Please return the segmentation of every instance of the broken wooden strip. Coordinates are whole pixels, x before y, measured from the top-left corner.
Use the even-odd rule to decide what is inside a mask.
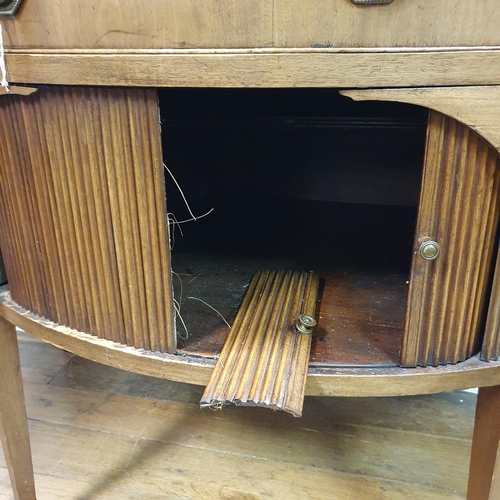
[[[297,342],[292,364],[296,368],[293,372],[293,379],[289,385],[295,389],[292,391],[287,391],[284,395],[285,399],[283,403],[285,408],[300,408],[301,414],[303,404],[309,361],[311,346],[311,339],[312,335],[308,334],[297,335]],[[319,282],[319,276],[310,273],[306,287],[301,313],[314,318],[318,296]]]
[[[297,417],[301,417],[311,343],[311,333],[301,333],[294,325],[301,314],[314,317],[319,285],[319,277],[312,272],[274,271],[261,271],[255,274],[245,295],[210,381],[206,388],[200,403],[202,407],[220,408],[227,404],[267,407],[287,411]]]

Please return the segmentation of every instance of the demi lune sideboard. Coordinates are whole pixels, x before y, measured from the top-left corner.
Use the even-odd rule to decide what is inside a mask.
[[[271,267],[317,271],[320,293],[311,313],[315,322],[302,394],[357,397],[425,394],[479,387],[468,493],[469,500],[500,499],[497,456],[500,439],[500,273],[497,240],[500,209],[500,11],[496,1],[424,0],[299,2],[295,0],[232,0],[125,2],[22,1],[15,14],[1,18],[9,91],[2,86],[0,98],[0,245],[10,283],[0,294],[0,432],[16,499],[35,499],[35,493],[15,327],[78,355],[105,364],[156,377],[204,385],[224,361],[220,353],[229,332],[224,320],[234,320],[254,272]],[[308,89],[321,90],[314,121],[306,114],[282,118],[247,108],[248,120],[232,134],[237,105],[227,100],[231,89],[300,89],[300,100],[313,100]],[[336,146],[323,148],[326,167],[300,167],[304,159],[289,154],[285,169],[277,142],[292,149],[296,137],[307,137],[300,145],[320,144],[308,131],[312,126],[335,131],[326,139]],[[172,185],[173,172],[192,195],[196,235],[191,246],[173,239],[180,226]],[[393,157],[400,170],[385,165],[395,118],[405,128],[406,145]],[[204,93],[193,94],[200,101],[182,109],[182,89],[221,89],[211,106]],[[278,358],[276,371],[290,370],[290,378],[298,377],[293,356]],[[403,152],[421,147],[421,165],[407,167]],[[348,167],[330,151],[341,147],[352,142]],[[354,141],[373,125],[381,140]],[[277,306],[263,305],[258,311],[271,322]],[[199,135],[192,147],[182,140],[196,129]],[[182,148],[169,143],[168,130],[181,130],[175,140]],[[388,110],[395,110],[391,119],[375,118]],[[291,329],[308,328],[294,317]],[[403,118],[420,108],[413,123]],[[380,101],[371,109],[357,102]],[[354,116],[369,109],[369,119]]]

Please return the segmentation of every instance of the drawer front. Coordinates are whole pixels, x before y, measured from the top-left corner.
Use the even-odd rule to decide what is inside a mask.
[[[243,2],[232,0],[126,0],[91,0],[87,1],[75,0],[56,1],[52,0],[22,0],[22,5],[15,17],[0,18],[3,24],[5,45],[9,48],[96,49],[130,49],[267,47],[272,45],[272,0],[247,0]]]
[[[277,47],[451,47],[462,46],[488,46],[500,44],[500,10],[498,0],[394,0],[390,5],[355,5],[349,0],[306,1],[302,0],[275,0],[275,25],[274,42]]]
[[[428,128],[426,152],[412,266],[410,274],[408,300],[401,360],[401,365],[407,367],[445,364],[463,361],[478,352],[483,334],[483,320],[487,306],[489,283],[500,211],[500,165],[497,152],[482,138],[466,126],[451,118],[431,110]]]
[[[351,0],[248,0],[244,2],[233,0],[159,0],[143,1],[91,0],[83,2],[78,0],[24,0],[15,17],[2,17],[5,44],[9,48],[94,49],[234,48],[265,47],[294,48],[299,47],[443,47],[500,45],[500,10],[497,0],[395,0],[389,5],[354,5]]]

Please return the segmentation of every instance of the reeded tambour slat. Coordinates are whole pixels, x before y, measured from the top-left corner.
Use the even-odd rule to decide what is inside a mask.
[[[266,271],[255,274],[245,295],[210,381],[202,397],[200,405],[214,408],[233,403],[239,405],[260,406],[287,411],[297,417],[301,416],[311,343],[311,333],[301,333],[294,325],[301,313],[313,317],[317,301],[319,278],[314,273],[281,271]]]
[[[456,363],[466,359],[479,350],[491,267],[500,208],[500,176],[498,155],[489,144],[469,128],[453,119],[432,110],[430,115],[425,163],[415,243],[402,354],[402,366],[420,366]],[[439,255],[433,260],[427,260],[418,253],[423,242],[433,240],[439,244]]]
[[[500,251],[498,251],[489,305],[481,354],[481,360],[488,361],[497,360],[500,356]]]
[[[172,308],[168,232],[157,97],[155,90],[57,87],[45,87],[29,97],[7,96],[0,101],[1,218],[4,229],[0,236],[0,243],[6,264],[12,297],[24,308],[53,321],[99,337],[150,350],[170,352],[175,349]]]

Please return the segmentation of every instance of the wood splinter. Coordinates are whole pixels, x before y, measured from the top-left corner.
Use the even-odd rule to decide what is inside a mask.
[[[220,409],[227,404],[268,407],[277,410],[284,410],[299,418],[302,414],[305,385],[307,375],[312,336],[310,332],[315,323],[314,318],[320,278],[312,272],[272,270],[256,273],[252,279],[237,314],[229,336],[224,345],[221,354],[200,402],[201,407]]]

